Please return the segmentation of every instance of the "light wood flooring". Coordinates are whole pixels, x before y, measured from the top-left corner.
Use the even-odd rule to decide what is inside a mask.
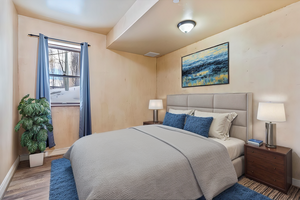
[[[57,156],[49,157],[45,158],[43,166],[36,167],[32,168],[29,167],[29,161],[21,161],[12,179],[3,199],[4,200],[48,200],[49,198],[50,179],[51,167],[51,161],[57,159],[62,158],[62,154],[61,156]]]

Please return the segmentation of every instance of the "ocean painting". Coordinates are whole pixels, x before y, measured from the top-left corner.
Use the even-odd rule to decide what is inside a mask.
[[[182,57],[182,88],[186,87],[205,86],[210,85],[229,84],[229,43],[227,42],[198,52]]]

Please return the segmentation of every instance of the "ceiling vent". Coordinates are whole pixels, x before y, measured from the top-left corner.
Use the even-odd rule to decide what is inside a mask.
[[[146,55],[144,56],[155,57],[159,55],[159,53],[157,53],[153,52],[149,52],[143,55]]]

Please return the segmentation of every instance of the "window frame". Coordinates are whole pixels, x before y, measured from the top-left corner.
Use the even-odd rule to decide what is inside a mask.
[[[49,48],[62,50],[74,52],[79,53],[79,69],[80,67],[80,57],[81,52],[80,48],[76,48],[68,46],[63,44],[59,44],[57,43],[53,44],[49,43],[48,46],[48,51],[49,49]],[[52,103],[51,101],[51,107],[78,107],[80,106],[80,102],[76,103]],[[50,74],[49,72],[49,85],[50,83],[50,76],[58,77],[75,78],[79,78],[80,80],[80,75],[78,76],[69,75],[61,74],[63,75],[57,74]],[[50,70],[50,65],[49,68]]]

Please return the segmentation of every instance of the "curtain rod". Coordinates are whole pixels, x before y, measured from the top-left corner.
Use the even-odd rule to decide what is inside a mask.
[[[59,39],[48,37],[48,39],[59,41],[64,42],[70,43],[77,44],[81,45],[81,43],[69,41],[65,40]],[[28,35],[30,36],[39,37],[39,35],[29,34]],[[91,46],[89,43],[88,46]]]

